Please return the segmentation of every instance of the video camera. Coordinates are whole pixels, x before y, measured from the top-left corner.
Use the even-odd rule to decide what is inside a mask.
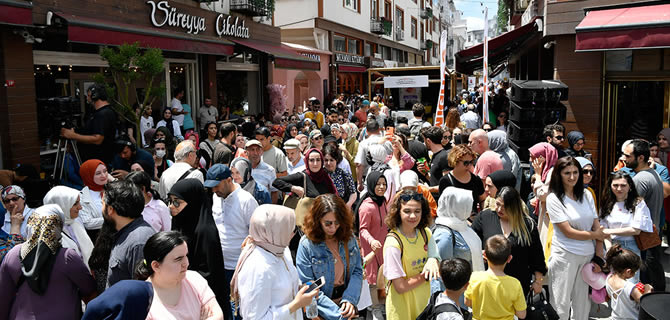
[[[59,136],[61,127],[70,129],[78,127],[81,121],[81,112],[79,99],[74,97],[53,97],[51,98],[37,100],[38,117],[40,125],[38,129],[40,139],[50,138]]]

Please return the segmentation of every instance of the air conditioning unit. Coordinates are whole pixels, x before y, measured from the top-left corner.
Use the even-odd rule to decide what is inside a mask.
[[[404,39],[404,30],[400,29],[402,28],[397,28],[396,32],[395,33],[395,40],[398,41],[403,41]]]

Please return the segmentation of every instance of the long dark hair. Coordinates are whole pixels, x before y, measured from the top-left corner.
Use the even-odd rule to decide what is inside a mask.
[[[532,243],[531,230],[528,229],[527,224],[528,222],[533,225],[532,219],[528,215],[523,205],[523,203],[518,191],[512,187],[506,186],[499,190],[496,199],[500,198],[503,202],[505,213],[508,217],[512,231],[517,237],[520,245],[530,247]]]
[[[161,200],[159,193],[152,189],[151,182],[151,178],[147,172],[141,171],[135,171],[130,173],[126,176],[126,180],[127,180],[133,183],[141,189],[143,187],[145,191],[151,193],[154,199]]]
[[[553,170],[549,187],[549,191],[555,194],[562,203],[565,195],[565,191],[561,174],[564,169],[570,166],[574,166],[577,168],[579,175],[577,182],[573,189],[573,194],[578,202],[582,202],[584,195],[583,175],[581,166],[575,158],[570,156],[566,156],[559,159],[555,165]]]
[[[114,246],[115,240],[114,236],[117,232],[113,221],[105,219],[96,239],[92,239],[94,243],[94,247],[92,250],[88,263],[91,270],[104,272],[101,274],[96,274],[94,275],[97,279],[101,276],[106,276],[109,264],[109,260],[112,249]]]
[[[620,170],[619,171],[613,172],[608,179],[607,186],[602,192],[600,210],[600,218],[604,218],[610,214],[617,201],[616,195],[612,191],[611,187],[614,180],[625,179],[630,188],[623,206],[632,213],[635,207],[640,202],[640,197],[637,191],[633,180],[629,174]]]
[[[135,278],[139,280],[146,280],[155,272],[151,266],[152,262],[155,261],[162,263],[165,257],[176,247],[185,243],[186,243],[187,238],[177,231],[163,231],[155,234],[148,239],[143,250],[144,260],[139,262],[135,268]]]

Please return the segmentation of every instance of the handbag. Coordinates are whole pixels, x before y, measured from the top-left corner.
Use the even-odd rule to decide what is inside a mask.
[[[546,298],[543,291],[539,294],[540,298],[538,301],[533,301],[533,291],[531,290],[527,296],[527,310],[526,320],[558,320],[559,317],[554,309]]]
[[[646,232],[642,231],[637,235],[633,236],[640,251],[643,251],[661,245],[661,239],[658,232],[656,225],[653,225],[653,232]]]
[[[304,191],[302,197],[299,197],[293,193],[286,198],[284,202],[284,206],[295,209],[296,221],[296,225],[302,228],[304,220],[305,215],[310,211],[314,201],[314,198],[307,197],[305,196],[307,191],[306,184],[307,176],[303,171],[303,187]]]
[[[283,205],[290,208],[295,210],[297,206],[298,202],[298,201],[302,198],[293,193],[290,193],[285,196]],[[303,187],[306,193],[306,176],[304,172],[302,172],[303,176]]]

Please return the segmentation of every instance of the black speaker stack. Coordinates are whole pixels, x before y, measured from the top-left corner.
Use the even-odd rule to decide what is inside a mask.
[[[522,162],[527,162],[529,158],[528,148],[539,142],[545,141],[542,135],[545,126],[565,120],[567,108],[560,102],[568,99],[568,87],[560,81],[552,80],[515,80],[511,82],[510,107],[508,115],[507,138],[510,146],[517,154]]]

